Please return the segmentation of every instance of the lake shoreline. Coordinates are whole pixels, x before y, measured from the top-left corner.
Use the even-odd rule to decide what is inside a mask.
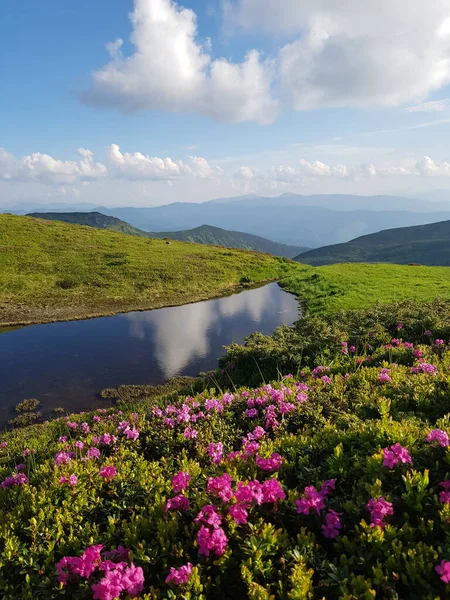
[[[204,301],[218,299],[276,282],[281,283],[281,279],[268,279],[250,283],[232,284],[219,291],[215,291],[210,293],[190,294],[189,298],[170,301],[164,300],[147,304],[140,302],[136,303],[128,302],[114,306],[93,308],[84,307],[85,313],[82,306],[76,307],[33,307],[27,308],[28,316],[7,319],[0,317],[0,329],[4,328],[63,322],[78,321],[106,317],[133,312],[140,312],[172,307],[177,307]],[[286,292],[296,296],[296,294],[285,288]]]

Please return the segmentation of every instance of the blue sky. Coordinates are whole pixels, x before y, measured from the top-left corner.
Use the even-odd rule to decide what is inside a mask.
[[[362,11],[359,0],[318,0],[314,3],[298,0],[185,0],[177,5],[171,0],[79,0],[75,2],[1,0],[0,9],[0,34],[4,50],[0,56],[0,203],[5,206],[19,201],[149,205],[177,201],[202,201],[214,197],[255,193],[275,195],[288,191],[303,193],[425,193],[450,188],[450,152],[447,141],[450,129],[450,4],[445,0],[367,0]]]

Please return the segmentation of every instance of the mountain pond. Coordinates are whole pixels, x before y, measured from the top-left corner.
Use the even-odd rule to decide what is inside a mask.
[[[234,342],[242,343],[247,336],[256,331],[269,335],[282,323],[290,325],[299,317],[297,298],[281,289],[276,282],[228,296],[186,305],[77,321],[42,324],[16,328],[0,329],[0,425],[17,415],[14,409],[17,403],[27,398],[37,398],[40,402],[39,410],[47,417],[55,407],[62,407],[71,412],[80,412],[110,405],[98,395],[101,389],[117,387],[121,385],[160,384],[172,377],[180,375],[194,376],[217,367],[217,359],[225,353],[224,346]]]

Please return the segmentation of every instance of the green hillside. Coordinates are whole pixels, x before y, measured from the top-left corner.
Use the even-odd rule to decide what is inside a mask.
[[[210,246],[143,238],[66,223],[4,214],[0,216],[0,324],[36,322],[45,322],[181,304],[222,295],[243,283],[254,283],[286,277],[304,268],[286,259],[242,250],[222,249]]]
[[[317,267],[307,267],[282,284],[286,290],[299,296],[301,304],[312,314],[332,314],[342,310],[367,308],[375,305],[410,300],[425,302],[439,298],[450,299],[450,268],[446,267],[415,266],[388,264],[350,264],[347,263]]]
[[[327,246],[306,252],[299,255],[294,259],[304,263],[317,266],[337,263],[360,262],[385,262],[402,264],[417,263],[433,266],[450,266],[450,220],[426,225],[389,229],[357,238],[346,243]]]
[[[120,219],[97,212],[80,212],[64,213],[56,212],[52,213],[42,212],[28,213],[28,215],[35,218],[53,221],[57,221],[88,226],[118,232],[144,237],[148,237],[147,233],[132,226]]]
[[[240,248],[292,258],[300,252],[304,252],[306,250],[297,247],[279,243],[251,234],[240,232],[226,230],[216,227],[207,225],[203,225],[193,229],[175,232],[150,233],[151,237],[157,237],[162,238],[167,237],[175,240],[222,246],[232,248]]]
[[[132,226],[120,219],[97,212],[84,212],[62,213],[31,213],[27,216],[54,221],[53,220],[111,230],[138,236],[163,239],[167,238],[180,241],[222,246],[229,248],[241,248],[291,258],[308,249],[279,243],[254,235],[241,232],[229,231],[216,227],[205,225],[192,229],[173,232],[146,232]]]

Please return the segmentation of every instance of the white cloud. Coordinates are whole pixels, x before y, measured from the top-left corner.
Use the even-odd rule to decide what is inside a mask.
[[[106,166],[94,161],[92,152],[81,148],[77,151],[81,157],[79,161],[64,161],[56,159],[46,154],[35,153],[16,159],[14,155],[0,147],[0,179],[7,181],[34,181],[47,184],[57,185],[96,180],[106,177],[108,172]]]
[[[322,107],[397,105],[413,100],[421,100],[450,81],[450,3],[446,0],[382,0],[364,2],[357,0],[316,0],[312,2],[301,2],[297,0],[227,0],[225,14],[228,24],[247,30],[264,31],[272,35],[298,37],[279,50],[279,74],[281,83],[296,110],[306,110]]]
[[[450,107],[450,99],[442,99],[444,100],[432,101],[423,103],[409,107],[403,110],[406,112],[412,113],[419,112],[442,112],[448,110]]]
[[[450,163],[445,161],[438,163],[437,164],[434,160],[427,156],[426,155],[423,159],[416,164],[416,170],[419,175],[431,177],[436,176],[450,176]]]
[[[276,116],[277,103],[271,96],[271,83],[273,76],[273,65],[271,61],[264,61],[256,50],[250,50],[242,63],[236,64],[224,59],[212,59],[208,41],[202,44],[198,38],[196,16],[193,11],[178,5],[172,0],[135,0],[134,9],[130,16],[133,29],[130,40],[135,49],[131,56],[123,58],[119,52],[122,45],[120,39],[107,45],[112,61],[92,74],[92,88],[81,96],[84,101],[96,105],[113,107],[126,112],[158,109],[175,112],[196,112],[229,122],[256,121],[263,123],[272,122]]]
[[[122,153],[118,144],[113,144],[106,149],[108,162],[115,176],[133,180],[158,180],[169,181],[178,179],[189,175],[204,179],[213,177],[221,172],[219,169],[211,167],[206,159],[202,157],[190,156],[188,164],[181,161],[174,161],[170,158],[162,158],[145,155],[139,152],[131,153]]]
[[[253,167],[245,166],[241,166],[238,170],[234,175],[234,179],[239,179],[247,181],[251,181],[257,179],[261,177],[258,169]]]
[[[330,166],[320,161],[310,162],[304,159],[300,159],[300,171],[305,175],[315,177],[335,177],[344,178],[350,176],[347,168],[345,165],[341,164],[334,166]]]

